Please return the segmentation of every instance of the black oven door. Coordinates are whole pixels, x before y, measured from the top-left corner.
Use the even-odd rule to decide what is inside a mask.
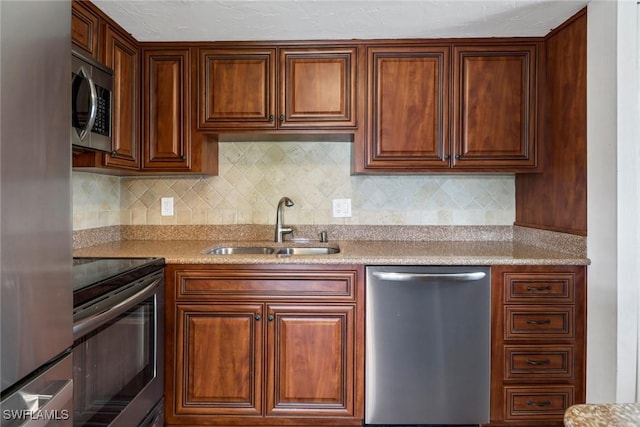
[[[163,390],[163,336],[164,330],[163,317],[164,307],[162,274],[154,279],[141,284],[138,291],[126,290],[112,296],[114,300],[111,304],[100,303],[105,307],[73,325],[75,332],[86,330],[74,343],[73,354],[74,378],[74,426],[134,426],[140,424],[162,398]]]

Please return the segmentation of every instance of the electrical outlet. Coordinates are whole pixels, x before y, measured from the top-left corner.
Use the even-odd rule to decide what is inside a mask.
[[[174,214],[174,207],[173,200],[175,200],[171,197],[164,197],[162,198],[161,199],[161,216],[173,216]]]
[[[333,199],[333,217],[352,217],[351,206],[351,199]]]

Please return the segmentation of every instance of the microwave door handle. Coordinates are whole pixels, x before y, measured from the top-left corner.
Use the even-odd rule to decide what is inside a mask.
[[[97,115],[98,100],[97,91],[93,80],[90,75],[86,70],[84,66],[80,66],[79,73],[86,78],[89,84],[90,90],[90,106],[89,117],[85,127],[81,131],[79,136],[82,141],[90,132],[95,122]]]
[[[135,294],[111,307],[104,311],[100,312],[74,323],[73,328],[73,334],[74,340],[80,337],[102,325],[116,318],[146,299],[154,293],[159,284],[161,279],[159,278]]]

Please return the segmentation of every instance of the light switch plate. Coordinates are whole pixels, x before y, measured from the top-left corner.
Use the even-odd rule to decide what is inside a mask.
[[[174,209],[173,198],[171,197],[165,197],[161,198],[161,216],[173,216],[174,214]]]
[[[351,199],[333,199],[333,217],[352,217],[351,204]]]

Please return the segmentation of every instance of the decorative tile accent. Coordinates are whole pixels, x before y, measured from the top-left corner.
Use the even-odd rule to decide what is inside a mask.
[[[74,172],[74,230],[109,225],[115,219],[124,225],[138,225],[271,224],[275,222],[276,206],[281,196],[289,196],[296,205],[286,209],[285,217],[287,224],[385,225],[512,225],[515,217],[515,180],[513,175],[435,175],[351,176],[351,144],[343,142],[306,142],[224,142],[219,145],[219,177],[170,177],[78,178]],[[98,195],[85,193],[89,190],[75,181],[88,181],[101,184],[110,202],[117,193],[120,204],[105,203],[113,217],[100,220],[100,211],[92,199]],[[333,198],[352,198],[352,218],[333,218],[331,214]],[[160,197],[174,197],[175,213],[174,217],[160,217]],[[76,218],[76,208],[85,215]]]

